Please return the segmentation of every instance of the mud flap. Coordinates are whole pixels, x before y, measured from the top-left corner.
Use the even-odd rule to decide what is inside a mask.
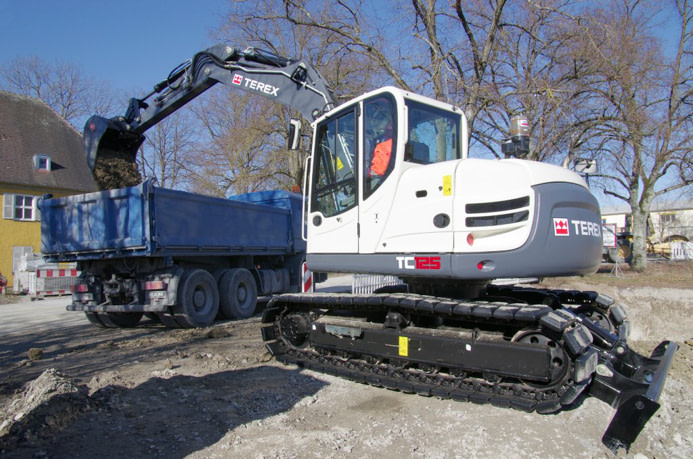
[[[602,368],[598,368],[594,386],[591,392],[599,398],[612,404],[617,410],[609,426],[603,436],[602,441],[615,455],[621,447],[628,450],[648,421],[660,406],[658,402],[670,367],[678,345],[670,341],[663,341],[654,350],[649,359],[627,350],[625,355],[618,357],[614,365],[601,364]],[[615,367],[621,369],[631,369],[635,372],[629,377],[616,371]]]

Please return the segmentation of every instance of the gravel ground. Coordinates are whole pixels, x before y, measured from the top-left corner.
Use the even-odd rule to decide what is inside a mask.
[[[599,441],[613,414],[613,408],[591,397],[575,408],[551,416],[406,394],[375,388],[277,363],[266,353],[260,335],[260,318],[256,316],[248,320],[221,322],[202,330],[171,330],[146,319],[136,330],[99,329],[82,323],[51,331],[4,335],[0,339],[0,455],[11,457],[198,457],[393,457],[584,457],[614,457]],[[619,452],[618,457],[693,458],[693,289],[612,284],[609,279],[569,278],[551,283],[562,288],[599,290],[627,305],[633,327],[630,345],[646,354],[662,339],[672,339],[681,344],[660,401],[662,405],[628,452]]]

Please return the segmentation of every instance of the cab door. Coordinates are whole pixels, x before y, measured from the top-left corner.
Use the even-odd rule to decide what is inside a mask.
[[[343,253],[358,253],[359,246],[358,231],[358,197],[356,141],[356,110],[352,107],[324,121],[316,127],[315,142],[315,153],[313,157],[309,210],[307,222],[308,238],[308,252],[316,254]]]
[[[360,233],[359,244],[360,253],[366,254],[384,251],[381,241],[392,207],[393,195],[397,182],[397,167],[399,151],[398,145],[401,119],[398,115],[397,102],[393,94],[386,91],[364,100],[362,104],[362,125],[361,148],[362,154],[361,181],[362,189],[359,210]]]
[[[379,136],[391,124],[397,128],[391,137],[395,139],[391,159],[392,167],[382,176],[376,176],[372,169],[364,172],[363,187],[363,201],[360,207],[360,220],[361,236],[359,247],[361,253],[447,253],[453,250],[454,193],[453,186],[456,168],[461,157],[460,138],[461,115],[434,105],[406,98],[398,99],[388,94],[381,94],[364,102],[364,151],[366,156],[369,148],[368,140],[372,135]]]

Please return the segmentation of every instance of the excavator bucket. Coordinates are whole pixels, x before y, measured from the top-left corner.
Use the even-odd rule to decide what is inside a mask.
[[[83,134],[83,138],[87,161],[89,168],[94,171],[98,157],[111,156],[116,153],[125,158],[135,162],[137,151],[144,140],[144,136],[128,132],[118,120],[104,118],[96,115],[89,118],[85,126]]]
[[[83,134],[83,139],[87,163],[93,174],[96,182],[101,190],[133,186],[141,183],[141,177],[137,168],[136,161],[137,152],[145,138],[141,135],[130,132],[126,129],[124,124],[116,119],[108,119],[98,116],[92,116],[86,123]]]

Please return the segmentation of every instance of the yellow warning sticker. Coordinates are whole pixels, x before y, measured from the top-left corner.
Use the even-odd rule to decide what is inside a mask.
[[[443,178],[443,192],[444,196],[451,196],[452,194],[452,175],[445,175]]]
[[[340,158],[338,156],[337,159],[337,170],[341,170],[344,166]]]
[[[401,336],[399,338],[399,356],[402,356],[407,357],[408,355],[408,348],[409,340],[407,337]]]

